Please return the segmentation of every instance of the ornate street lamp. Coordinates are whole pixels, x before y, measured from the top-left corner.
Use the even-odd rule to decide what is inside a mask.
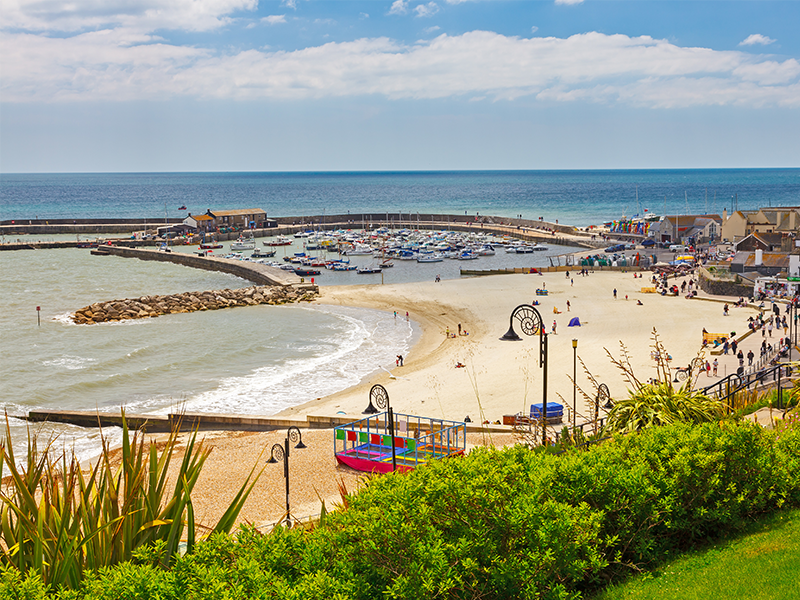
[[[270,459],[266,462],[271,463],[276,463],[282,460],[284,465],[285,491],[286,519],[287,527],[291,527],[290,510],[290,491],[289,468],[289,442],[295,443],[295,448],[300,450],[307,447],[303,444],[299,428],[295,426],[291,426],[288,430],[283,444],[274,444],[271,450]]]
[[[388,392],[381,384],[375,384],[370,390],[370,401],[368,406],[363,413],[372,414],[378,412],[378,409],[382,410],[386,408],[389,433],[391,441],[392,461],[392,470],[396,471],[396,452],[394,439],[395,437],[393,408],[390,405]]]
[[[613,403],[609,389],[606,384],[602,383],[598,386],[597,393],[595,399],[594,422],[596,428],[596,424],[599,417],[600,402],[604,402],[602,407],[606,410],[613,408]]]
[[[531,305],[524,304],[516,307],[511,313],[509,329],[500,339],[504,341],[517,341],[521,340],[514,329],[514,321],[517,320],[523,333],[529,336],[538,334],[540,343],[539,365],[543,370],[543,394],[542,417],[543,424],[542,431],[542,444],[546,444],[547,394],[547,375],[548,339],[541,316],[537,309]]]
[[[572,339],[573,357],[573,424],[573,433],[576,426],[576,401],[577,391],[576,374],[577,356],[577,352],[578,340],[574,338]]]

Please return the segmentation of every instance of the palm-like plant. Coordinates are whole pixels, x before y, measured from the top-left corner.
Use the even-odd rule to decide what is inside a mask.
[[[725,414],[725,405],[717,400],[692,389],[700,370],[693,373],[694,377],[690,378],[680,387],[674,387],[669,361],[669,356],[659,338],[657,331],[653,329],[653,349],[658,377],[644,384],[635,376],[626,347],[621,343],[622,355],[618,360],[606,350],[613,364],[621,370],[631,387],[628,397],[614,401],[614,407],[609,411],[605,432],[625,432],[636,431],[648,427],[679,422],[699,423],[717,420]]]
[[[146,454],[144,439],[138,432],[130,435],[123,413],[122,463],[117,467],[112,464],[109,447],[104,440],[102,456],[90,470],[84,472],[74,456],[65,451],[53,459],[52,441],[40,450],[35,436],[29,434],[27,459],[23,469],[17,465],[10,439],[8,420],[6,424],[6,443],[0,445],[0,479],[7,467],[10,481],[0,491],[0,563],[15,567],[23,572],[32,569],[40,573],[45,584],[78,586],[84,572],[131,559],[135,550],[148,544],[159,542],[161,564],[166,566],[177,554],[181,540],[186,537],[189,552],[193,547],[197,531],[191,499],[191,494],[209,452],[197,438],[196,431],[189,437],[171,491],[168,486],[169,465],[177,444],[179,428],[173,430],[160,454],[155,444],[150,444]],[[230,532],[243,505],[264,468],[257,472],[255,465],[224,515],[211,531]]]

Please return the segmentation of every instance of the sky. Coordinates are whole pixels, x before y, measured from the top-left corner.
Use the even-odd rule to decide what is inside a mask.
[[[669,0],[426,0],[0,0],[0,172],[327,171],[800,167],[800,0]]]

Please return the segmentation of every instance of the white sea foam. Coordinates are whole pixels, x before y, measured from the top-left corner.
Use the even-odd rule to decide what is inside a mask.
[[[49,360],[44,360],[40,362],[44,366],[62,367],[68,370],[79,370],[87,368],[93,363],[97,362],[95,359],[77,356],[66,355],[61,357]]]
[[[182,408],[190,412],[261,414],[267,415],[353,386],[366,376],[382,367],[393,366],[396,354],[405,354],[412,343],[413,329],[409,322],[393,320],[391,315],[379,311],[341,307],[312,307],[305,310],[315,310],[336,317],[336,327],[315,343],[294,347],[293,351],[303,353],[303,358],[290,358],[275,364],[258,368],[246,375],[226,378],[219,381],[215,388],[195,395],[184,402]],[[155,411],[162,414],[175,409],[172,405]]]

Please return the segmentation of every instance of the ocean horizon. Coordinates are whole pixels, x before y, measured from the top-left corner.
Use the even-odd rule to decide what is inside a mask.
[[[800,205],[800,168],[748,169],[689,169],[430,171],[244,172],[0,174],[0,220],[43,218],[159,218],[203,213],[210,209],[262,208],[270,216],[308,216],[326,214],[358,214],[384,211],[416,214],[442,213],[530,218],[581,226],[645,214],[721,214],[723,210]],[[176,209],[185,205],[186,211]]]

